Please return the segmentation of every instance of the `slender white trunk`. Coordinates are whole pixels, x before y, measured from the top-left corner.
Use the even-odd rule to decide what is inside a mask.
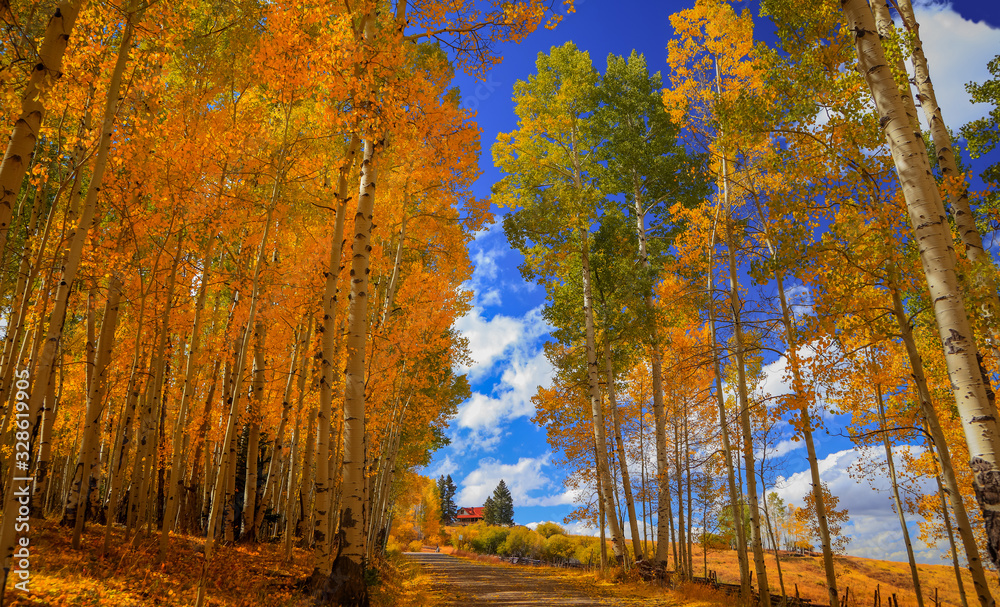
[[[947,220],[942,215],[940,193],[933,179],[923,140],[912,128],[894,84],[870,9],[864,0],[845,0],[841,5],[849,32],[853,32],[860,70],[872,93],[880,119],[880,125],[887,138],[907,206],[913,231],[913,242],[917,244],[951,381],[969,450],[975,492],[985,522],[986,546],[993,564],[1000,567],[1000,468],[997,451],[1000,440],[994,406],[990,401],[979,369],[978,352],[955,271],[955,262]]]

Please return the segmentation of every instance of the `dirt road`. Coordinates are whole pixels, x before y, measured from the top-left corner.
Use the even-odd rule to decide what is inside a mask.
[[[491,565],[440,553],[405,553],[406,558],[418,564],[431,581],[431,585],[435,593],[441,600],[440,605],[469,607],[558,606],[593,607],[619,604],[607,598],[599,598],[599,590],[581,582],[573,583],[573,578],[547,568],[537,568],[522,566]]]

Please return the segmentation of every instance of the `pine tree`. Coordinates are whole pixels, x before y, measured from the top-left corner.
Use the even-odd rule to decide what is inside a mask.
[[[444,483],[445,492],[443,502],[442,517],[447,519],[447,522],[453,523],[457,515],[457,506],[454,499],[457,489],[450,475],[446,476]]]
[[[493,497],[488,497],[484,503],[483,514],[483,522],[487,525],[497,525],[497,507]]]
[[[452,524],[455,520],[457,513],[457,507],[455,503],[454,498],[457,489],[450,475],[441,475],[437,480],[437,485],[439,501],[440,520],[444,524]]]
[[[511,494],[502,478],[495,489],[491,498],[487,498],[484,518],[488,524],[507,526],[513,526],[513,503]]]

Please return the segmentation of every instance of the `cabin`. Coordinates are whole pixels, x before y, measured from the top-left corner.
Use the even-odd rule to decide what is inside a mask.
[[[463,507],[458,509],[455,519],[458,525],[470,525],[483,520],[484,514],[484,507]]]

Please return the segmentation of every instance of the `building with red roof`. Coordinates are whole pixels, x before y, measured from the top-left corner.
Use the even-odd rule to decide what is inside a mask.
[[[470,525],[483,520],[484,514],[484,507],[464,507],[458,509],[455,519],[458,525]]]

